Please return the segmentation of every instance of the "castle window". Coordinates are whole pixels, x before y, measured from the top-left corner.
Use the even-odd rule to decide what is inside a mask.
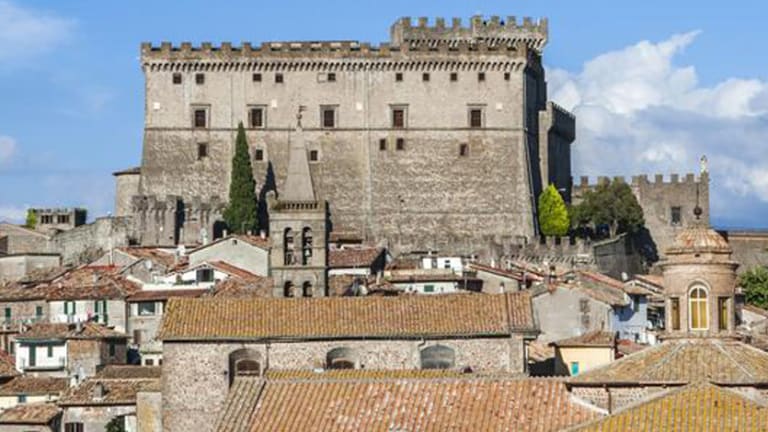
[[[479,107],[470,107],[469,112],[469,128],[483,128],[483,109]]]
[[[265,128],[265,116],[266,110],[264,106],[251,106],[249,109],[249,123],[251,128]]]
[[[403,80],[403,73],[401,72],[397,72],[395,75],[395,81],[398,82],[402,82]]]
[[[307,227],[302,230],[302,265],[307,265],[311,264],[313,240],[312,232],[311,228]]]
[[[53,216],[51,215],[42,215],[41,218],[41,224],[52,224],[53,222]]]
[[[196,84],[201,85],[205,83],[205,74],[201,73],[197,73],[195,76],[195,80]]]
[[[455,364],[455,351],[449,347],[441,345],[434,345],[421,350],[420,354],[421,366],[422,369],[446,369],[453,368]]]
[[[70,215],[58,215],[58,223],[61,224],[69,224],[70,219]]]
[[[671,326],[673,331],[677,331],[681,329],[680,322],[680,303],[679,298],[670,298],[670,304]]]
[[[84,424],[81,422],[68,422],[64,424],[64,431],[67,432],[83,432],[84,430]]]
[[[282,84],[280,83],[284,83],[284,77],[282,73],[279,73],[275,74],[275,83]]]
[[[146,359],[145,362],[145,366],[153,366],[154,364],[154,360],[152,359]]]
[[[193,114],[193,124],[195,128],[207,128],[208,118],[207,109],[203,108],[195,108]]]
[[[469,152],[469,149],[468,144],[464,143],[461,143],[459,146],[459,156],[464,157],[468,156]]]
[[[458,81],[458,73],[456,72],[451,72],[450,75],[450,80],[451,82],[455,82]]]
[[[326,368],[331,369],[356,369],[358,366],[358,356],[356,351],[352,349],[344,347],[338,347],[340,348],[335,348],[329,351],[326,356]]]
[[[385,138],[381,138],[379,141],[379,150],[382,151],[386,151],[387,147],[387,141]]]
[[[254,160],[257,161],[263,161],[264,159],[264,151],[261,149],[255,149],[254,154]]]
[[[283,293],[284,297],[288,298],[292,298],[293,296],[293,283],[289,281],[284,283]]]
[[[327,81],[330,82],[335,82],[336,80],[336,74],[334,73],[328,73],[327,76]]]
[[[208,144],[206,143],[198,143],[197,152],[197,159],[200,160],[204,159],[204,158],[208,157]]]
[[[309,155],[309,161],[312,162],[317,162],[319,159],[319,154],[318,150],[310,150]]]
[[[261,82],[262,80],[262,74],[260,73],[253,73],[252,76],[252,81],[255,82]]]
[[[681,224],[682,220],[682,208],[679,206],[674,206],[672,207],[671,208],[671,223],[673,226],[677,226]]]
[[[243,348],[230,353],[229,358],[229,372],[230,386],[236,376],[261,376],[261,354],[257,351],[251,349]]]
[[[337,106],[332,106],[325,105],[321,107],[321,123],[323,128],[335,128],[337,121]]]
[[[708,318],[709,314],[708,303],[708,295],[706,289],[702,286],[696,286],[689,291],[689,322],[691,330],[704,330],[708,329]]]
[[[313,292],[312,285],[310,282],[304,282],[302,286],[302,296],[308,298],[313,296]]]
[[[430,81],[430,74],[428,73],[423,73],[422,76],[422,81],[426,82]]]
[[[486,76],[485,72],[479,72],[478,75],[478,81],[480,82],[484,82],[486,78]]]
[[[718,297],[718,306],[719,318],[718,327],[720,331],[727,331],[729,326],[728,311],[728,305],[729,297]]]
[[[397,138],[396,143],[396,150],[401,151],[405,149],[405,139],[403,138]]]
[[[172,76],[172,82],[177,85],[182,83],[182,74],[180,73],[174,73]]]
[[[294,237],[293,232],[290,228],[286,228],[284,232],[283,238],[284,250],[284,265],[291,265],[295,264],[294,255]]]
[[[407,106],[391,106],[391,118],[392,128],[405,128],[407,123],[406,121],[407,113]]]
[[[509,72],[505,72],[504,75],[504,80],[506,81],[510,81],[511,77],[511,73]]]

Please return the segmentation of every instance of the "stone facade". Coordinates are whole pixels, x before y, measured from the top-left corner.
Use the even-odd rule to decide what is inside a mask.
[[[0,286],[6,283],[16,281],[21,279],[33,272],[43,270],[55,268],[60,265],[60,256],[57,254],[25,254],[21,255],[0,256]]]
[[[139,193],[140,172],[140,168],[133,168],[113,173],[116,188],[115,197],[114,216],[119,217],[128,216],[132,215],[131,208],[132,197]]]
[[[37,223],[34,228],[37,231],[50,234],[54,234],[61,231],[67,231],[82,225],[86,223],[87,215],[87,211],[82,208],[66,208],[44,209],[30,209],[36,216]]]
[[[543,342],[550,342],[577,336],[591,331],[600,330],[611,331],[614,320],[613,306],[597,300],[584,293],[574,289],[559,286],[551,289],[539,288],[540,292],[532,299],[535,316],[542,332],[538,339]]]
[[[48,253],[54,251],[50,236],[19,226],[7,223],[0,223],[0,255],[28,254],[41,253]]]
[[[93,222],[55,235],[52,239],[52,245],[54,252],[61,254],[63,265],[77,265],[92,261],[98,258],[105,252],[113,248],[128,246],[130,242],[132,226],[129,218],[121,217],[105,217],[97,219]]]
[[[43,297],[36,299],[27,299],[16,301],[0,301],[0,317],[5,328],[12,329],[18,328],[22,324],[27,324],[39,322],[47,322],[49,318],[49,308],[47,303]]]
[[[136,424],[138,432],[162,432],[162,394],[159,392],[141,391],[136,394]]]
[[[136,405],[113,405],[111,406],[67,406],[64,411],[62,419],[65,427],[69,423],[82,423],[84,431],[101,431],[105,430],[106,424],[116,417],[124,417],[125,420],[126,432],[137,432],[136,425]]]
[[[75,375],[80,379],[87,377],[93,376],[104,366],[126,364],[127,356],[127,347],[125,339],[112,339],[108,340],[90,339],[69,339],[67,342],[67,366],[70,375]],[[114,355],[110,355],[110,345],[114,345]]]

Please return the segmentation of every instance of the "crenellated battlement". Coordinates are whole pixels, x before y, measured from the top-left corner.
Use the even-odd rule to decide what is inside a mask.
[[[698,176],[692,173],[688,173],[682,176],[678,174],[674,173],[667,176],[663,174],[655,174],[652,179],[647,175],[634,175],[629,180],[623,176],[616,176],[612,177],[604,176],[599,176],[595,178],[591,178],[588,176],[581,176],[577,183],[574,178],[573,187],[575,188],[586,189],[593,188],[601,184],[613,181],[627,183],[632,186],[649,185],[693,185],[708,181],[708,174],[704,173]]]

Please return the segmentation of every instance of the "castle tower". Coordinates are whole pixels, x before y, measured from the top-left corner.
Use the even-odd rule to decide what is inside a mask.
[[[297,126],[290,138],[290,148],[288,172],[281,195],[277,199],[272,191],[267,198],[270,210],[270,233],[271,243],[270,260],[274,285],[273,296],[278,297],[311,297],[327,295],[327,241],[328,221],[327,202],[317,199],[313,185],[301,123],[301,107],[297,119]]]
[[[664,275],[666,321],[665,326],[668,335],[703,335],[724,336],[732,333],[735,328],[735,309],[734,302],[736,282],[736,269],[739,265],[731,259],[732,249],[725,239],[712,229],[704,222],[699,220],[703,211],[697,206],[694,213],[698,221],[681,232],[677,237],[674,245],[666,251],[667,258],[661,265]]]

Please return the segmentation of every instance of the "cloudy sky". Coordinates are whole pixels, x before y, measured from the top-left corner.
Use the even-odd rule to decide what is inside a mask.
[[[577,114],[577,141],[574,148],[575,175],[619,175],[696,172],[700,155],[707,154],[711,173],[713,224],[722,227],[768,227],[768,109],[768,58],[762,45],[768,41],[768,9],[761,1],[705,2],[689,0],[628,2],[606,1],[511,0],[497,1],[440,0],[370,2],[333,0],[268,2],[191,0],[110,2],[101,0],[42,1],[0,0],[0,219],[20,220],[28,206],[84,205],[96,216],[112,211],[113,188],[112,171],[136,165],[140,161],[143,111],[143,80],[137,59],[140,41],[254,41],[294,39],[355,39],[374,42],[387,41],[389,25],[399,16],[468,17],[475,14],[550,17],[550,42],[545,52],[551,98]]]

